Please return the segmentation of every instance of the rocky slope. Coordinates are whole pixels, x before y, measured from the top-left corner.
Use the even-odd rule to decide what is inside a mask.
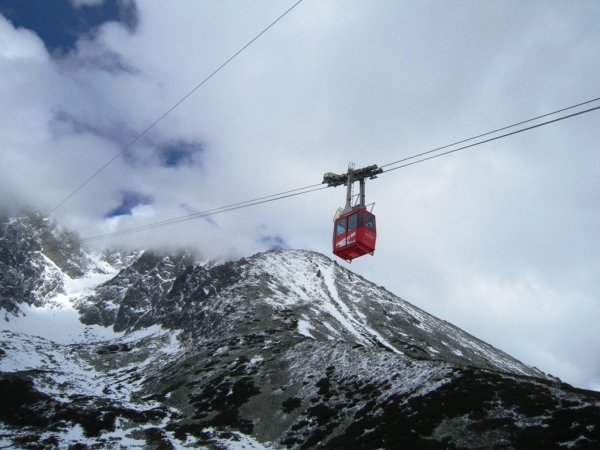
[[[576,389],[515,359],[446,322],[432,316],[317,253],[302,251],[273,251],[222,264],[202,264],[190,253],[122,252],[89,255],[77,245],[76,235],[59,231],[55,225],[32,215],[2,224],[0,240],[0,293],[5,320],[0,336],[0,445],[21,448],[397,448],[433,449],[466,448],[600,448],[600,393]],[[70,316],[69,328],[79,330],[66,336],[27,325],[40,310],[50,323]]]

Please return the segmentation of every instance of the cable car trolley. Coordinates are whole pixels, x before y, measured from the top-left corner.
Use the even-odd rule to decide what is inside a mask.
[[[376,240],[376,224],[375,215],[367,209],[365,202],[365,178],[374,179],[384,170],[375,165],[355,170],[354,164],[350,162],[347,174],[339,175],[329,172],[323,175],[323,183],[331,187],[336,187],[340,185],[347,185],[346,205],[344,209],[339,208],[334,218],[333,247],[333,254],[350,263],[354,259],[367,254],[374,255]],[[359,181],[360,189],[359,197],[353,207],[353,185],[355,181]]]

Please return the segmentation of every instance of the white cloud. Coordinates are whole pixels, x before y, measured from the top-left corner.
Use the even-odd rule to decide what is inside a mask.
[[[39,63],[47,60],[48,56],[42,40],[33,32],[24,28],[15,29],[7,19],[0,15],[0,58],[10,61],[14,64],[23,63]]]

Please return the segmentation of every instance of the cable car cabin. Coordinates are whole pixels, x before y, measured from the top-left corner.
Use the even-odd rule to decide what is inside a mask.
[[[359,207],[335,220],[333,242],[333,253],[337,256],[349,263],[354,259],[367,254],[373,255],[375,250],[376,238],[376,227],[375,216],[364,208]]]

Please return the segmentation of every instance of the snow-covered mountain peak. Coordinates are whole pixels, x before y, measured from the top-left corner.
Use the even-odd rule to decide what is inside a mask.
[[[110,329],[112,336],[157,325],[170,329],[180,329],[192,336],[209,332],[215,337],[226,338],[239,333],[262,332],[278,324],[291,333],[312,339],[380,349],[421,359],[437,360],[545,378],[543,373],[518,361],[451,325],[436,318],[346,269],[324,255],[304,250],[273,250],[234,262],[202,264],[190,252],[164,253],[153,251],[106,251],[99,255],[87,253],[79,247],[76,233],[60,230],[49,219],[33,214],[3,224],[5,258],[0,260],[6,269],[3,274],[4,307],[7,317],[29,312],[29,322],[47,308],[64,318],[77,316],[79,323],[71,326],[70,339],[81,336],[84,326]],[[16,278],[16,289],[6,289]]]
[[[438,319],[382,288],[353,273],[325,256],[314,252],[299,250],[274,250],[250,257],[232,265],[228,270],[233,270],[239,263],[239,285],[229,291],[246,291],[245,301],[252,305],[267,304],[276,311],[286,311],[287,320],[295,323],[297,332],[309,338],[331,341],[342,341],[354,345],[379,348],[395,353],[406,354],[416,358],[439,360],[532,376],[545,377],[539,370],[521,363],[503,352],[477,339],[445,321]],[[202,286],[202,293],[208,297],[217,288],[205,281]],[[253,308],[245,303],[244,310]]]
[[[276,250],[233,261],[208,263],[187,252],[113,250],[94,255],[79,247],[76,234],[54,229],[52,224],[34,215],[0,224],[0,306],[7,318],[0,333],[0,445],[21,448],[304,448],[491,448],[500,442],[508,448],[536,448],[530,443],[551,442],[557,448],[584,448],[580,443],[599,443],[600,396],[565,385],[450,324],[431,315],[320,254],[301,250]]]

